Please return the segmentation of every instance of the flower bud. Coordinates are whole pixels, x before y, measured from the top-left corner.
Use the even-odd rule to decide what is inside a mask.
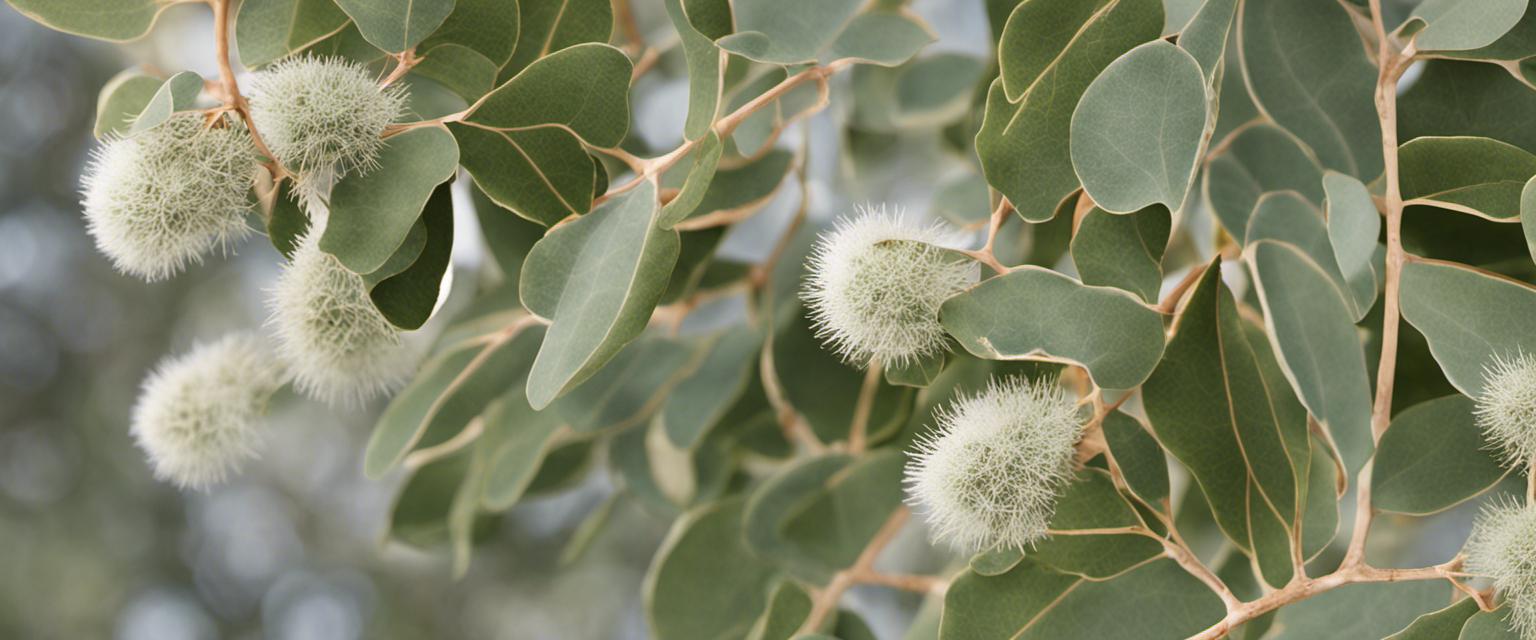
[[[337,258],[319,249],[320,230],[314,229],[298,242],[289,264],[280,275],[269,297],[270,323],[275,327],[280,355],[294,375],[296,388],[310,396],[332,404],[341,401],[359,403],[399,387],[409,374],[411,359],[398,331],[375,307],[362,277],[348,270]]]
[[[900,366],[945,349],[945,332],[937,316],[943,301],[974,283],[978,274],[975,263],[938,245],[949,240],[940,226],[921,226],[881,210],[865,208],[853,221],[841,220],[831,232],[822,236],[809,259],[809,277],[803,295],[820,339],[847,362],[865,367],[874,358],[886,365]]]
[[[947,409],[937,413],[937,429],[920,439],[905,472],[911,500],[924,513],[936,539],[968,551],[1023,548],[1045,537],[1057,500],[1072,475],[1074,448],[1085,422],[1079,407],[1054,380],[1030,381],[1020,376],[993,381],[981,394],[960,397]]]
[[[151,281],[168,278],[183,269],[188,262],[200,262],[204,254],[244,237],[249,231],[245,219],[255,204],[249,194],[258,163],[254,146],[245,127],[234,119],[224,119],[210,128],[199,113],[177,113],[163,124],[129,137],[111,139],[95,152],[83,176],[84,208],[88,230],[98,246],[119,271]]]
[[[364,66],[338,57],[324,58],[305,56],[282,60],[256,74],[252,79],[251,115],[266,144],[286,168],[299,174],[303,180],[328,180],[355,171],[367,171],[376,165],[378,155],[384,143],[380,136],[385,128],[405,112],[405,93],[399,86],[381,87]]]
[[[1467,569],[1474,574],[1492,579],[1494,587],[1502,596],[1508,611],[1505,618],[1511,628],[1525,638],[1536,638],[1536,508],[1505,499],[1492,502],[1479,515],[1466,546]]]
[[[1476,420],[1488,439],[1497,446],[1506,464],[1512,467],[1529,465],[1536,457],[1536,358],[1522,352],[1511,358],[1496,357],[1490,365],[1485,368],[1483,389],[1476,401]]]
[[[203,488],[221,481],[255,456],[262,439],[256,423],[272,394],[283,384],[284,375],[279,364],[263,341],[251,333],[238,333],[209,344],[199,345],[188,353],[163,361],[146,381],[133,412],[131,432],[152,463],[156,476],[186,488]]]

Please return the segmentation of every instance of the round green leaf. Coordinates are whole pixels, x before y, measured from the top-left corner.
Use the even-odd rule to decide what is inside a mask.
[[[244,0],[240,5],[235,22],[235,33],[240,61],[248,67],[256,67],[270,63],[297,51],[301,51],[341,30],[348,22],[348,16],[331,0]]]
[[[1208,117],[1205,82],[1199,65],[1190,54],[1160,39],[1136,47],[1107,66],[1083,94],[1072,117],[1070,150],[1073,165],[1085,189],[1099,207],[1114,213],[1130,213],[1158,202],[1172,211],[1180,211],[1193,181],[1203,142]]]
[[[1439,512],[1480,494],[1498,483],[1507,473],[1495,456],[1493,445],[1485,439],[1474,418],[1474,401],[1458,394],[1421,403],[1398,413],[1379,444],[1372,481],[1372,499],[1377,508],[1400,513],[1423,515]]]
[[[437,29],[454,9],[455,0],[335,0],[337,5],[350,16],[368,42],[387,52],[399,53],[414,47]]]
[[[147,34],[153,26],[160,13],[174,3],[165,0],[6,0],[12,7],[29,18],[53,29],[71,34],[103,40],[121,42],[135,40]]]
[[[1467,396],[1477,398],[1482,392],[1484,368],[1496,358],[1509,358],[1520,352],[1536,353],[1536,332],[1532,331],[1531,318],[1536,317],[1536,290],[1529,285],[1462,265],[1428,260],[1413,260],[1404,266],[1400,293],[1402,314],[1428,341],[1431,352],[1452,385]]]

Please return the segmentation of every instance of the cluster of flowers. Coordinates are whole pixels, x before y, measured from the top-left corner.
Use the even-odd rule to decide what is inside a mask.
[[[967,551],[1026,549],[1045,537],[1059,496],[1071,478],[1075,448],[1089,420],[1077,401],[1051,380],[995,379],[982,393],[960,397],[936,415],[937,425],[918,441],[910,457],[906,480],[911,499],[924,513],[935,538]],[[954,239],[940,227],[915,225],[881,210],[866,210],[823,235],[810,259],[811,272],[802,295],[824,345],[855,366],[903,365],[947,349],[938,311],[945,300],[976,281],[976,265],[943,245]],[[1506,604],[1509,622],[1526,638],[1536,637],[1536,506],[1513,500],[1494,500],[1477,521],[1466,548],[1467,566],[1473,574],[1491,579]],[[1477,424],[1508,466],[1528,472],[1536,460],[1536,356],[1520,353],[1490,361],[1476,405]]]
[[[385,128],[404,113],[406,97],[399,88],[382,87],[363,66],[340,59],[304,57],[286,60],[254,74],[248,114],[277,161],[292,174],[313,221],[269,294],[271,340],[257,333],[238,333],[166,359],[148,376],[133,414],[131,431],[159,476],[182,487],[203,488],[224,479],[257,454],[263,436],[258,422],[273,394],[290,381],[300,392],[328,402],[359,402],[402,383],[412,362],[398,332],[373,305],[363,279],[318,247],[325,222],[324,198],[331,184],[345,174],[365,172],[376,164]],[[253,191],[262,164],[253,137],[236,113],[220,109],[177,113],[163,124],[130,136],[107,139],[95,154],[83,177],[85,218],[97,246],[121,272],[151,281],[167,279],[216,250],[223,251],[252,232],[247,220],[257,207]]]

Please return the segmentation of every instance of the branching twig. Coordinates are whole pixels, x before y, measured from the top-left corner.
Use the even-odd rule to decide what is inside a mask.
[[[1398,174],[1396,92],[1398,81],[1412,59],[1415,50],[1411,44],[1402,52],[1395,51],[1384,25],[1380,0],[1370,0],[1371,21],[1378,40],[1379,72],[1375,90],[1375,103],[1380,123],[1384,169],[1383,180],[1385,191],[1383,202],[1386,227],[1387,253],[1385,263],[1385,283],[1381,345],[1371,423],[1373,441],[1378,441],[1389,425],[1395,376],[1400,318],[1399,293],[1404,254],[1401,236],[1403,205]],[[1356,479],[1357,506],[1351,539],[1342,566],[1346,569],[1365,565],[1365,547],[1374,514],[1370,492],[1373,461],[1368,460]]]
[[[268,168],[275,182],[291,176],[265,142],[250,115],[248,105],[240,91],[235,73],[230,62],[230,54],[231,0],[207,0],[214,13],[216,58],[219,71],[225,108],[238,114],[244,123],[258,152],[269,159]]]
[[[852,566],[835,574],[826,587],[815,594],[811,611],[797,633],[813,633],[821,629],[836,608],[846,590],[859,582],[868,581],[869,576],[874,575],[873,566],[880,553],[900,531],[910,514],[910,510],[904,505],[896,509],[873,537]]]
[[[850,453],[857,454],[863,452],[867,446],[867,435],[868,425],[872,411],[874,398],[879,388],[879,382],[883,374],[883,364],[877,359],[873,359],[868,363],[849,430],[848,446]]]

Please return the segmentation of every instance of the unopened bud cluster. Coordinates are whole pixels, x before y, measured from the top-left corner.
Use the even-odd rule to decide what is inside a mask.
[[[1077,404],[1055,381],[1012,377],[993,381],[985,391],[962,397],[937,414],[937,428],[919,441],[906,470],[906,481],[912,501],[925,515],[935,538],[967,551],[1025,548],[1045,537],[1056,502],[1072,475],[1073,455],[1085,421]]]
[[[966,257],[942,247],[949,239],[941,227],[919,225],[882,209],[865,209],[851,221],[845,219],[820,239],[809,260],[809,276],[803,295],[820,338],[846,361],[863,367],[873,360],[897,367],[944,350],[946,335],[937,313],[945,300],[976,282],[977,266]]]
[[[364,400],[401,384],[411,364],[399,331],[375,308],[363,279],[317,246],[324,223],[324,192],[336,178],[376,167],[386,127],[404,114],[406,98],[402,88],[384,86],[361,65],[338,58],[297,57],[254,73],[248,113],[275,161],[292,174],[315,222],[278,279],[270,298],[275,346],[252,334],[235,334],[164,361],[148,376],[132,418],[132,433],[159,476],[183,487],[202,488],[222,480],[256,455],[261,438],[259,420],[270,397],[291,379],[299,390],[324,401]],[[255,137],[239,116],[237,103],[232,108],[179,112],[163,123],[131,135],[107,139],[94,156],[83,177],[84,207],[88,230],[119,271],[148,280],[161,280],[250,234],[247,218],[256,210],[255,186],[262,160]]]

